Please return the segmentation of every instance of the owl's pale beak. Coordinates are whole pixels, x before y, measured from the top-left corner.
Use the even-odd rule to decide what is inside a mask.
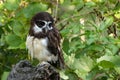
[[[47,30],[49,30],[49,26],[47,24]]]
[[[45,30],[46,34],[49,29],[49,26],[47,25],[46,24]]]

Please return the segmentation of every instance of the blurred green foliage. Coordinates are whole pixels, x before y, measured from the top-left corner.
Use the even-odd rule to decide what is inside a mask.
[[[51,13],[55,20],[56,26],[60,31],[62,35],[62,46],[66,65],[68,66],[68,69],[62,71],[60,72],[62,80],[119,80],[120,78],[120,24],[120,0],[4,0],[6,1],[2,0],[0,2],[0,74],[1,80],[6,80],[6,78],[8,74],[12,67],[13,66],[19,61],[23,59],[29,59],[28,54],[26,50],[25,45],[26,36],[27,36],[30,25],[30,20],[32,16],[38,12],[42,11],[46,11]]]

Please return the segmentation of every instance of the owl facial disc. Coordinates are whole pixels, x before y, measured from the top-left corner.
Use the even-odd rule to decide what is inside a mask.
[[[46,33],[48,30],[52,30],[53,29],[52,24],[52,22],[50,21],[39,20],[35,22],[35,26],[33,27],[35,32],[35,33],[42,32],[44,29]]]

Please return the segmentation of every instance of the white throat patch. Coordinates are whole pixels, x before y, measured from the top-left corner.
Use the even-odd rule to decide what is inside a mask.
[[[31,55],[32,60],[33,58],[37,58],[40,62],[45,61],[53,61],[54,62],[58,60],[58,55],[54,56],[47,48],[48,42],[48,38],[46,38],[48,37],[44,38],[41,39],[35,38],[32,36],[27,36],[26,45],[26,46],[28,50]]]

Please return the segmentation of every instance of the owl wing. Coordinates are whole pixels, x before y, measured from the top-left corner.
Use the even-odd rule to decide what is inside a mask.
[[[58,30],[56,29],[54,29],[48,32],[48,41],[49,39],[48,46],[48,50],[52,53],[50,54],[54,54],[53,55],[58,57],[57,61],[53,62],[50,62],[52,65],[56,67],[61,69],[64,68],[64,61],[62,51],[60,45],[61,36]]]

